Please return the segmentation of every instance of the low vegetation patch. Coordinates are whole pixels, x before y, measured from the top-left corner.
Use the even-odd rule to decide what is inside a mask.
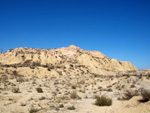
[[[112,104],[112,99],[102,96],[103,97],[97,97],[95,103],[95,105],[100,106],[111,106]]]
[[[133,84],[132,83],[131,88],[134,88],[136,86]]]
[[[70,96],[71,99],[81,99],[81,97],[79,97],[75,91],[71,93]]]
[[[76,86],[74,85],[70,88],[75,89],[76,89]]]
[[[29,111],[29,113],[34,113],[38,112],[38,110],[34,108],[31,108]]]
[[[73,106],[69,107],[68,106],[68,110],[73,110],[77,109]]]
[[[18,88],[13,88],[12,91],[14,93],[20,93],[20,89]]]
[[[36,88],[37,92],[39,93],[43,93],[43,92],[42,88]]]
[[[63,108],[64,106],[65,105],[61,104],[60,103],[59,108]]]

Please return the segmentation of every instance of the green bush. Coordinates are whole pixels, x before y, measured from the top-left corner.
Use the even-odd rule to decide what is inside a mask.
[[[102,96],[103,97],[97,97],[95,103],[95,105],[100,106],[108,106],[112,105],[112,99],[110,99],[106,97]]]
[[[59,107],[62,108],[65,106],[62,104],[60,104]]]

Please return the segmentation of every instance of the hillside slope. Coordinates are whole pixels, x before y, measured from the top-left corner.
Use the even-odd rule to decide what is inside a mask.
[[[60,72],[67,75],[74,74],[85,74],[92,73],[102,75],[115,75],[119,72],[134,71],[138,69],[135,66],[129,62],[123,61],[118,61],[115,59],[111,59],[102,53],[97,51],[87,51],[73,45],[72,45],[66,48],[64,47],[56,49],[44,49],[26,48],[22,48],[22,47],[11,50],[7,50],[9,51],[1,54],[0,55],[0,63],[2,66],[13,67],[17,67],[17,72],[18,70],[20,74],[29,75],[36,75],[34,74],[41,72],[39,73],[49,75],[54,74],[60,74]],[[29,70],[34,67],[34,68],[39,67],[38,71],[34,70],[35,71]]]

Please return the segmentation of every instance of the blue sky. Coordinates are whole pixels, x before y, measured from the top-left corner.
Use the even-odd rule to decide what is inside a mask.
[[[66,47],[72,44],[78,46],[83,49],[88,50],[95,50],[100,51],[106,55],[110,58],[114,58],[120,61],[129,61],[133,63],[137,68],[141,69],[145,69],[150,68],[150,4],[150,0],[0,0],[0,47],[5,51],[19,47],[46,48],[46,49],[53,48]]]

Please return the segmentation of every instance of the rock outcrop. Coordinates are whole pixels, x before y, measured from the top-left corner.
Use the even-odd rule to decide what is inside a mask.
[[[39,73],[48,75],[51,74],[61,74],[69,74],[67,75],[74,74],[86,74],[91,73],[101,75],[115,75],[119,72],[133,71],[137,70],[137,68],[129,62],[123,61],[118,61],[115,59],[109,59],[107,56],[100,52],[96,51],[87,51],[73,45],[70,46],[66,48],[65,47],[56,49],[44,49],[26,48],[22,48],[22,47],[11,50],[8,50],[8,52],[2,53],[0,55],[0,62],[1,66],[14,67],[19,67],[16,69],[20,70],[19,72],[26,75],[31,74],[36,74]],[[35,73],[35,70],[30,72],[29,69],[32,67],[36,68],[35,67],[37,66],[41,67],[37,70],[39,71]],[[47,73],[47,69],[49,69],[48,71]],[[27,74],[24,73],[29,73]]]

